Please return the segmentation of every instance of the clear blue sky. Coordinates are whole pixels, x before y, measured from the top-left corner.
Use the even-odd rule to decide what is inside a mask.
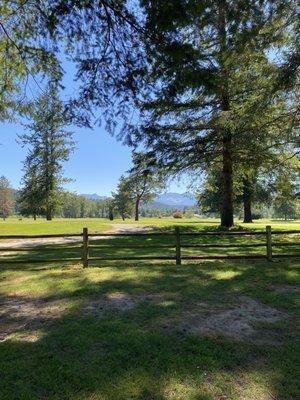
[[[103,127],[95,127],[94,130],[73,127],[74,139],[77,143],[76,148],[70,159],[64,166],[64,173],[66,177],[75,180],[65,185],[67,189],[81,193],[97,193],[101,195],[110,195],[111,191],[115,190],[118,181],[121,175],[125,173],[131,166],[131,149],[123,145],[107,133]],[[8,178],[14,188],[19,188],[22,175],[22,162],[26,156],[26,149],[21,147],[17,142],[17,135],[25,131],[22,125],[17,123],[12,124],[2,123],[0,126],[0,174]],[[76,90],[76,84],[73,79],[74,75],[74,67],[64,60],[63,67],[66,72],[64,83],[66,89],[62,99],[64,99]],[[167,190],[181,193],[186,190],[185,184],[173,182],[168,186]],[[33,81],[30,89],[34,96],[38,95],[39,89]]]
[[[110,195],[111,191],[115,190],[119,177],[129,169],[131,164],[131,150],[109,135],[103,128],[95,127],[95,130],[73,128],[74,138],[77,143],[76,148],[70,159],[64,166],[65,176],[75,180],[64,186],[70,190],[80,193],[97,193],[101,195]],[[17,142],[17,134],[24,132],[21,124],[0,124],[0,174],[8,178],[14,188],[19,188],[22,175],[22,161],[26,156],[26,149],[21,147]],[[185,192],[185,185],[172,182],[168,187],[168,191]]]

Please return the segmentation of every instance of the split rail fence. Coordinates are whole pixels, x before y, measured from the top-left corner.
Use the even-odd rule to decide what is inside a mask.
[[[88,266],[90,261],[120,260],[175,260],[177,265],[180,265],[182,260],[203,260],[226,259],[266,259],[271,262],[273,258],[300,257],[300,253],[273,254],[273,247],[278,246],[298,246],[300,250],[300,241],[290,242],[273,242],[273,237],[279,235],[285,235],[300,234],[300,230],[280,231],[272,231],[271,226],[266,226],[265,232],[253,231],[221,231],[199,232],[181,232],[178,226],[171,232],[125,233],[96,233],[89,234],[88,228],[83,228],[83,233],[73,234],[59,234],[37,235],[10,235],[0,236],[0,239],[31,239],[54,238],[82,238],[82,244],[77,245],[59,247],[55,246],[48,247],[44,246],[20,247],[0,247],[0,253],[11,252],[40,252],[52,250],[60,251],[81,249],[81,257],[47,258],[48,259],[33,258],[21,260],[4,258],[1,255],[0,262],[7,263],[29,263],[74,262],[81,261],[84,268]],[[94,257],[90,257],[90,250],[117,249],[115,248],[132,249],[145,249],[153,248],[157,249],[164,248],[174,249],[174,255],[134,255],[117,257],[113,255],[105,255]],[[153,237],[172,237],[175,239],[173,244],[117,244],[113,243],[107,244],[90,244],[90,239],[118,237],[135,237],[135,236],[147,239]],[[265,248],[265,252],[261,254],[229,255],[212,254],[190,255],[182,255],[182,249],[189,248],[205,248],[210,249],[214,248],[218,249],[231,248],[257,248]],[[214,237],[242,237],[240,236],[249,237],[259,236],[265,238],[264,243],[183,243],[181,238]]]

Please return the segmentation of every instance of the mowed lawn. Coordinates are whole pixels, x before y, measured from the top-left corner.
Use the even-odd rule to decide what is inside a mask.
[[[31,235],[54,234],[59,234],[82,233],[83,227],[88,227],[90,231],[96,233],[111,229],[111,222],[107,219],[97,218],[70,219],[60,218],[54,219],[51,221],[46,221],[45,219],[39,218],[35,221],[33,219],[25,218],[20,220],[17,218],[9,218],[4,221],[0,219],[0,235]]]
[[[299,356],[300,348],[299,321],[299,261],[295,259],[280,259],[273,262],[259,261],[221,261],[185,262],[179,267],[173,262],[151,262],[93,261],[90,268],[83,269],[80,263],[23,264],[22,260],[32,256],[28,253],[19,254],[14,252],[7,257],[16,259],[17,264],[0,262],[0,400],[59,400],[64,399],[87,400],[224,400],[294,400],[300,398],[299,381]],[[99,255],[174,254],[174,249],[151,249],[148,244],[173,244],[173,237],[161,236],[156,238],[140,238],[134,237],[99,240],[94,243],[125,245],[123,249],[95,249],[92,254]],[[217,229],[217,221],[175,221],[185,231]],[[91,221],[90,230],[101,231],[101,220],[51,221],[48,225],[61,223],[65,234],[68,221],[81,232],[81,227]],[[81,250],[68,250],[64,244],[53,252],[35,252],[38,258],[68,256]],[[162,231],[173,230],[174,220],[147,220],[140,222]],[[221,239],[235,244],[266,240],[263,236]],[[277,238],[282,242],[277,251],[290,253],[292,248],[285,248],[284,242],[300,240],[298,235]],[[274,229],[300,229],[299,223],[270,222]],[[201,238],[187,240],[194,243],[219,242],[220,238]],[[263,221],[250,226],[262,232],[269,221]],[[238,246],[229,251],[239,255],[243,250]],[[127,244],[138,244],[142,248],[132,249]],[[300,246],[292,246],[294,252],[300,252]],[[185,249],[188,255],[197,250]],[[25,221],[13,221],[16,226]],[[204,249],[212,254],[216,249]],[[259,252],[256,248],[246,252]]]
[[[196,218],[184,218],[180,219],[168,218],[141,218],[138,222],[127,218],[124,222],[120,219],[116,219],[112,221],[102,218],[80,218],[76,219],[56,218],[51,221],[46,221],[45,219],[39,218],[35,221],[29,218],[20,219],[14,217],[4,220],[0,220],[0,235],[30,235],[55,234],[82,233],[83,227],[87,227],[91,233],[96,233],[111,229],[114,224],[130,224],[144,225],[156,228],[171,228],[175,226],[197,230],[214,230],[218,228],[220,222],[219,219],[207,218],[208,219]],[[242,228],[265,231],[265,225],[271,225],[274,230],[288,230],[295,229],[300,230],[300,221],[262,220],[257,220],[250,224],[243,224],[242,221],[236,220],[236,225]]]

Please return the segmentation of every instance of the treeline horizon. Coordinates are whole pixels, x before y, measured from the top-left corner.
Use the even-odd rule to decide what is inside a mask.
[[[72,218],[76,219],[85,218],[102,218],[112,220],[116,218],[122,218],[122,211],[119,211],[114,201],[113,197],[105,196],[99,199],[90,199],[86,195],[66,190],[60,190],[59,194],[59,198],[53,218]],[[219,210],[214,208],[216,205],[211,198],[210,203],[201,194],[197,196],[199,202],[195,206],[167,207],[160,206],[154,201],[142,202],[140,206],[140,217],[145,218],[157,218],[172,217],[177,218],[208,217],[217,218],[219,214]],[[0,176],[0,217],[4,219],[11,217],[28,218],[37,219],[46,218],[46,212],[42,210],[38,213],[34,215],[22,209],[22,205],[20,201],[20,196],[21,190],[11,188],[7,179]],[[258,201],[253,203],[252,218],[255,220],[266,218],[273,218],[289,220],[300,219],[300,209],[298,201],[295,202],[296,207],[288,207],[284,208],[284,202],[275,204],[271,200],[267,203],[262,204]],[[241,197],[235,206],[236,212],[235,217],[241,220],[244,218],[243,202]],[[133,203],[125,214],[123,219],[133,219],[135,216]],[[3,188],[3,180],[6,184],[6,189]]]

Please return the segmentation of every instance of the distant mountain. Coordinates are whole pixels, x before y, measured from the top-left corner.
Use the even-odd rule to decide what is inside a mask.
[[[83,196],[87,198],[87,199],[94,200],[98,200],[107,198],[107,196],[101,196],[95,193],[93,194],[80,194]]]
[[[160,195],[155,199],[156,204],[157,203],[158,203],[176,208],[192,207],[192,206],[196,205],[196,198],[188,193],[164,193]]]
[[[147,208],[166,208],[177,209],[175,208],[182,209],[187,207],[191,207],[196,205],[196,201],[195,197],[187,193],[163,193],[155,198],[155,200],[151,202],[146,205]],[[93,194],[83,194],[81,195],[91,200],[95,200],[104,199],[108,196],[101,196],[95,193]]]

